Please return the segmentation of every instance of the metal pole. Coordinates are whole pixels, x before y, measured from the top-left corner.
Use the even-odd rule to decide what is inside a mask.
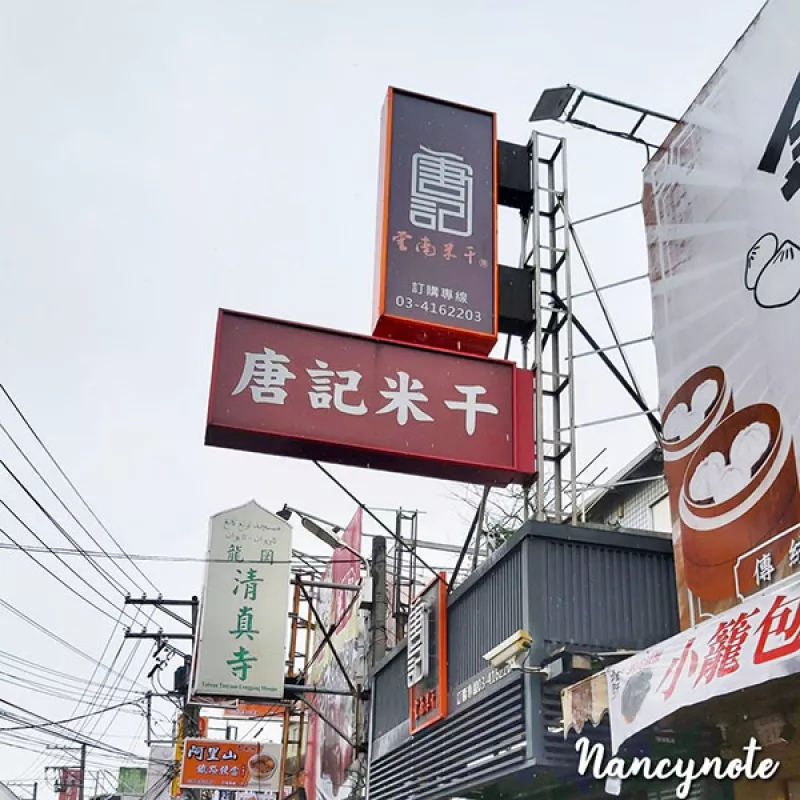
[[[473,572],[477,567],[481,538],[483,534],[483,528],[486,504],[490,487],[486,486],[482,494],[477,513],[477,523],[475,529],[475,536],[472,565]]]
[[[374,667],[385,655],[387,642],[386,630],[387,626],[387,588],[386,541],[385,537],[375,536],[372,542],[372,559],[371,572],[372,594],[372,610],[369,618],[370,634],[370,667]]]
[[[581,243],[568,212],[565,207],[564,212],[565,220],[589,279],[607,323],[615,343],[618,345],[621,358],[631,380],[632,385],[640,396],[645,397],[637,381],[631,365],[622,346],[621,341],[597,282]]]
[[[542,300],[540,236],[540,202],[538,134],[534,131],[531,138],[532,177],[533,195],[532,222],[532,251],[534,271],[534,321],[535,325],[534,336],[534,368],[540,373],[542,368],[543,331],[542,326]],[[543,389],[541,376],[537,374],[535,390],[535,431],[536,451],[535,455],[537,472],[536,483],[536,506],[535,515],[537,520],[544,520],[544,442],[543,417]]]
[[[575,435],[574,335],[573,324],[573,301],[571,271],[571,253],[569,232],[565,233],[565,280],[567,315],[567,361],[568,387],[568,417],[570,448],[570,492],[571,522],[573,526],[577,523],[577,451]],[[569,216],[568,197],[567,145],[564,139],[562,145],[562,191],[560,202],[566,223]]]
[[[79,800],[84,800],[85,792],[85,780],[86,758],[86,751],[87,747],[85,743],[81,745],[80,752],[80,774],[81,774],[79,786]]]
[[[557,321],[551,339],[551,371],[553,442],[553,467],[554,513],[557,521],[561,524],[563,507],[562,495],[561,424],[561,394],[559,390],[561,373],[561,355],[560,328]],[[555,159],[560,156],[561,143],[547,163],[547,190],[549,199],[547,215],[550,287],[553,295],[559,296],[559,271],[564,265],[559,266],[559,256],[557,251],[556,214],[559,207],[559,201],[556,192],[556,184]]]

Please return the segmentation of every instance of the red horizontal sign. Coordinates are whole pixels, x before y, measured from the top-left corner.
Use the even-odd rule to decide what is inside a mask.
[[[532,373],[508,362],[463,355],[223,310],[219,315],[206,436],[209,445],[476,483],[504,484],[530,480],[534,470]]]

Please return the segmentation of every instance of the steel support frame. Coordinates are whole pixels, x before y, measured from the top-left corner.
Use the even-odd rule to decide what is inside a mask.
[[[535,417],[536,475],[534,484],[533,513],[537,520],[551,519],[558,523],[577,523],[574,376],[574,361],[571,262],[571,242],[568,209],[566,139],[534,131],[529,142],[533,199],[529,217],[532,224],[526,224],[523,214],[522,258],[524,267],[532,270],[534,318],[533,345],[533,368],[536,374]],[[523,366],[527,366],[527,343],[523,343]]]

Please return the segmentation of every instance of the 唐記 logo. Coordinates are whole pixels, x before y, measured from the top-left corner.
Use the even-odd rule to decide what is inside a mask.
[[[790,92],[757,170],[770,174],[776,174],[787,143],[792,147],[792,164],[785,176],[785,181],[781,191],[787,202],[792,200],[800,189],[800,122],[797,118],[797,113],[800,106],[800,73],[797,78]]]
[[[421,145],[419,151],[413,155],[409,215],[409,220],[413,226],[461,237],[472,236],[473,214],[473,169],[461,156],[452,153],[438,152]]]

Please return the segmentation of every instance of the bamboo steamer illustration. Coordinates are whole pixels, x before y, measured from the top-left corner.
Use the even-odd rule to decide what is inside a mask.
[[[790,433],[784,428],[778,408],[766,403],[760,403],[740,409],[724,419],[696,449],[688,465],[682,484],[679,503],[686,584],[696,596],[711,603],[736,597],[734,569],[738,557],[800,522],[800,494],[794,445]],[[756,589],[754,570],[744,569],[739,572],[740,590],[745,594]],[[787,555],[791,536],[776,541],[769,549],[777,564]]]
[[[665,478],[668,484],[672,519],[677,521],[680,491],[688,464],[695,451],[717,425],[734,411],[732,392],[723,370],[717,366],[707,366],[694,374],[679,387],[665,407],[663,415],[664,425],[662,439]]]

